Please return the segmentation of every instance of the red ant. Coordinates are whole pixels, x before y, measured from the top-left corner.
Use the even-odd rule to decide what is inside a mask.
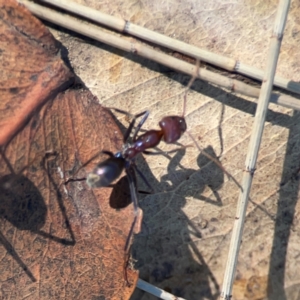
[[[136,194],[136,189],[134,183],[134,174],[132,174],[132,169],[134,168],[149,187],[152,189],[145,177],[134,164],[134,159],[139,153],[152,154],[159,154],[159,152],[150,152],[146,150],[148,149],[156,147],[163,138],[166,143],[175,143],[186,130],[186,123],[184,118],[179,116],[169,116],[165,117],[159,122],[160,130],[150,130],[139,136],[137,136],[142,126],[149,116],[149,111],[144,111],[133,118],[124,136],[124,142],[123,149],[115,154],[109,151],[100,151],[110,157],[98,164],[92,172],[87,175],[87,183],[91,188],[100,187],[105,187],[110,186],[112,182],[116,180],[121,174],[124,168],[128,177],[131,197],[134,207],[135,218],[132,225],[125,247],[125,252],[127,253],[130,247],[130,242],[139,212],[138,205],[138,200]],[[143,116],[135,130],[132,138],[132,142],[128,142],[130,134],[137,118],[141,117]],[[127,112],[114,108],[115,111],[125,114],[129,114]],[[183,148],[178,148],[168,152],[168,153],[177,151]]]
[[[135,174],[134,169],[139,174],[148,187],[152,190],[150,185],[144,176],[135,165],[135,158],[139,153],[152,154],[158,154],[161,152],[150,152],[146,150],[156,147],[163,139],[167,143],[174,143],[178,141],[184,132],[187,132],[200,152],[214,162],[228,177],[233,179],[236,184],[241,187],[239,183],[226,171],[217,159],[211,156],[202,150],[192,135],[187,131],[187,127],[184,116],[185,114],[187,93],[196,78],[199,71],[199,62],[198,60],[195,69],[195,74],[191,79],[187,86],[184,97],[183,110],[182,116],[166,116],[159,122],[160,130],[149,130],[139,136],[137,136],[149,115],[149,111],[145,111],[134,116],[129,126],[124,135],[122,150],[114,154],[109,151],[100,151],[110,157],[97,165],[91,173],[89,173],[86,180],[88,185],[93,188],[98,187],[108,187],[119,177],[124,169],[128,178],[130,193],[134,208],[134,219],[125,243],[124,252],[125,257],[124,262],[124,278],[128,285],[130,285],[127,278],[127,273],[128,257],[132,238],[134,233],[139,231],[140,224],[142,219],[142,210],[139,208],[136,187]],[[130,143],[129,138],[138,117],[142,117],[134,132]],[[129,113],[119,109],[110,108],[120,113],[131,116]],[[98,153],[83,165],[86,165],[99,155]],[[167,153],[175,152],[188,146],[174,149]]]
[[[156,147],[160,143],[162,139],[167,143],[174,143],[178,141],[187,128],[184,116],[186,108],[186,100],[187,92],[196,78],[195,74],[191,79],[187,87],[184,97],[183,113],[182,116],[166,116],[159,122],[160,130],[149,130],[138,137],[138,134],[149,115],[149,111],[145,111],[134,116],[124,136],[124,142],[123,149],[115,154],[109,151],[100,151],[110,157],[98,164],[92,172],[87,175],[87,183],[91,188],[100,187],[107,187],[120,176],[124,168],[128,177],[131,198],[134,206],[134,215],[135,215],[125,246],[125,253],[128,253],[130,247],[130,243],[138,217],[142,213],[138,206],[138,199],[136,194],[135,179],[133,169],[137,171],[146,184],[151,188],[147,180],[134,164],[134,159],[139,153],[152,154],[158,154],[161,152],[150,152],[146,150]],[[219,161],[203,151],[202,150],[192,135],[187,132],[190,136],[200,151],[219,166],[223,171],[227,175],[235,180],[222,166]],[[129,137],[135,124],[136,119],[143,116],[136,128],[132,137],[132,142],[128,142]],[[129,113],[119,109],[113,108],[111,109],[123,114],[130,115]],[[197,74],[199,70],[199,61],[198,61],[194,71]],[[178,151],[184,147],[171,150],[167,153]],[[85,165],[92,161],[98,154],[90,159]]]

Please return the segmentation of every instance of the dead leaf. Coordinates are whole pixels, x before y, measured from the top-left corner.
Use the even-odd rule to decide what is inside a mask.
[[[6,149],[5,155],[15,173],[29,161],[37,158],[20,177],[10,173],[7,165],[1,170],[2,178],[2,193],[6,194],[1,206],[1,228],[2,234],[26,267],[26,272],[21,270],[15,255],[7,254],[6,261],[1,263],[3,282],[14,276],[16,285],[11,296],[16,299],[23,298],[25,293],[29,288],[35,290],[31,297],[49,299],[54,295],[58,298],[62,297],[61,290],[66,290],[65,296],[71,299],[104,296],[110,299],[127,299],[131,293],[137,279],[136,273],[128,271],[131,288],[127,288],[124,281],[124,247],[133,219],[132,205],[120,211],[110,208],[109,198],[112,189],[89,189],[85,182],[71,181],[65,185],[67,178],[72,177],[80,165],[100,149],[107,147],[111,150],[117,150],[122,142],[121,135],[115,126],[109,112],[101,107],[88,91],[71,91],[60,95],[52,102],[48,102],[41,110],[42,119],[40,127],[31,143],[27,143],[29,126],[20,132],[10,143]],[[77,174],[81,178],[88,173],[84,169]],[[14,264],[13,271],[7,266]],[[94,168],[91,163],[86,169]],[[6,165],[3,159],[0,165]],[[26,144],[26,152],[22,146]],[[103,131],[103,136],[98,133]]]
[[[1,96],[1,107],[4,107],[1,132],[6,131],[1,142],[5,144],[0,159],[0,192],[1,196],[0,213],[0,240],[2,245],[0,266],[1,288],[0,297],[18,299],[28,298],[33,299],[89,299],[101,297],[108,299],[128,299],[135,287],[139,275],[134,271],[128,269],[129,288],[124,281],[124,247],[133,218],[132,204],[118,212],[110,206],[109,200],[112,189],[89,189],[84,181],[77,181],[75,176],[83,177],[94,167],[95,161],[76,173],[82,164],[101,149],[113,151],[119,150],[122,143],[122,136],[109,111],[101,107],[91,93],[85,90],[71,90],[54,97],[63,86],[70,84],[69,80],[73,75],[56,54],[59,49],[51,36],[42,24],[34,18],[22,7],[11,2],[2,6],[1,15],[6,16],[13,15],[19,22],[15,25],[8,17],[2,23],[2,31],[11,33],[10,42],[14,41],[13,34],[20,41],[22,48],[1,42],[1,48],[8,63],[0,80],[4,97]],[[69,178],[75,179],[66,184]],[[26,42],[26,35],[30,37]]]
[[[1,9],[0,15],[1,17],[1,29],[0,42],[1,48],[0,55],[2,72],[1,75],[1,108],[0,131],[0,145],[4,145],[13,137],[16,132],[22,128],[32,114],[48,99],[59,91],[70,85],[73,75],[63,62],[58,54],[59,49],[58,44],[53,37],[40,21],[32,17],[28,10],[18,4],[14,1],[0,1]]]

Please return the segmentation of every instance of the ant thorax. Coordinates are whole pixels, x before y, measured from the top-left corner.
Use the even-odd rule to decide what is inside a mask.
[[[123,143],[122,150],[115,155],[120,155],[118,156],[125,158],[123,159],[127,159],[131,157],[130,152],[131,148],[132,150],[133,145],[130,143],[125,143],[124,145]]]

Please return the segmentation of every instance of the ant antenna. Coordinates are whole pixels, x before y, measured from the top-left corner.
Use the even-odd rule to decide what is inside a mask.
[[[186,112],[187,95],[188,92],[195,80],[197,79],[200,68],[200,63],[199,59],[196,59],[196,65],[194,69],[194,73],[189,82],[186,88],[184,95],[183,110],[182,117],[184,117]]]
[[[187,130],[186,131],[186,132],[190,137],[193,141],[200,153],[201,153],[213,162],[222,170],[224,174],[226,174],[228,178],[233,180],[236,185],[243,191],[243,189],[239,182],[227,171],[225,169],[218,160],[207,153],[200,147],[196,140],[191,133]],[[197,78],[199,73],[200,67],[200,63],[199,59],[196,59],[196,65],[194,69],[194,73],[189,82],[186,88],[184,96],[183,111],[182,117],[184,117],[186,112],[187,94],[192,85]]]

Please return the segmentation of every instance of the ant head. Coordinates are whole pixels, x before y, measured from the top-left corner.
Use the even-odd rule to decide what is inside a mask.
[[[159,123],[159,127],[160,126],[164,134],[164,141],[167,143],[175,143],[187,129],[186,123],[184,117],[174,116],[166,116],[168,117],[164,117]]]

